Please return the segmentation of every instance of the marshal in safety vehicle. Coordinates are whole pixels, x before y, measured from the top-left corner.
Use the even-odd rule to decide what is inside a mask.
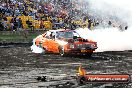
[[[97,43],[89,39],[85,39],[80,36],[75,30],[64,29],[60,29],[58,30],[50,30],[41,35],[37,37],[36,37],[35,41],[35,45],[36,45],[43,48],[45,52],[49,52],[58,53],[62,56],[65,56],[70,54],[71,55],[82,55],[91,56],[94,50],[95,51],[97,48]]]

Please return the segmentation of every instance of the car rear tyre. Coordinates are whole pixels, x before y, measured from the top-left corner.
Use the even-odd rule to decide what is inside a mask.
[[[46,48],[43,47],[43,53],[46,54],[47,52]]]
[[[59,49],[59,54],[62,56],[66,56],[66,54],[64,48],[65,47],[60,46]]]

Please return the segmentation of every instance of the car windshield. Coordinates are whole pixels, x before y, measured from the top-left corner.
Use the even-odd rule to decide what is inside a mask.
[[[60,38],[67,38],[65,39],[69,38],[73,38],[73,36],[75,36],[79,37],[79,34],[74,31],[70,31],[66,32],[60,31],[62,32],[57,32],[57,36],[55,37]]]

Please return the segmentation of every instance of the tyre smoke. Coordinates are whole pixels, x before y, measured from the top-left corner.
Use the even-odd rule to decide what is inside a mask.
[[[130,26],[132,25],[132,4],[131,6],[132,1],[130,0],[84,0],[89,2],[89,6],[88,11],[89,12],[95,16],[95,17],[99,17],[104,20],[115,19],[115,21],[120,22],[120,24],[126,23],[129,27]]]
[[[120,27],[108,27],[106,26],[105,28],[100,26],[100,27],[95,29],[91,31],[90,30],[86,28],[83,29],[81,28],[76,31],[84,38],[93,40],[97,42],[98,46],[97,52],[108,51],[117,51],[132,50],[132,39],[131,41],[132,35],[132,9],[131,0],[83,0],[86,1],[89,3],[89,7],[87,11],[88,12],[94,16],[92,17],[98,18],[104,20],[108,22],[111,18],[112,20],[114,19],[116,23],[123,25],[121,26],[127,25],[128,27],[128,29],[123,31],[118,28]]]
[[[80,36],[86,39],[89,39],[97,42],[98,48],[96,51],[98,52],[109,51],[119,51],[128,50],[132,50],[132,42],[130,38],[132,37],[131,32],[132,34],[132,30],[129,30],[129,29],[123,32],[120,31],[116,28],[110,28],[100,29],[96,29],[92,31],[88,30],[90,29],[84,28],[85,29],[80,28],[76,30],[78,31],[77,32],[81,35]]]
[[[31,47],[32,52],[35,53],[43,53],[44,52],[43,48],[39,47],[35,45],[35,39],[33,39],[33,45]],[[39,36],[38,35],[38,37],[39,37]]]

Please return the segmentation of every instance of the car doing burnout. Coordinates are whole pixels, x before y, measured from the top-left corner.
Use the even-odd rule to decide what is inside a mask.
[[[93,50],[94,52],[96,48],[97,50],[97,43],[91,40],[82,38],[80,36],[75,30],[63,29],[59,29],[61,30],[50,30],[39,36],[35,39],[35,44],[38,46],[43,48],[45,52],[49,52],[58,53],[62,56],[69,55],[67,54],[83,55],[91,56],[93,52]]]

